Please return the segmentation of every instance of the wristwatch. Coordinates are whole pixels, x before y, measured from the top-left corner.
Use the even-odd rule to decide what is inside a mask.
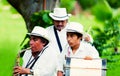
[[[34,72],[31,68],[30,70],[30,74],[33,75],[34,73]]]

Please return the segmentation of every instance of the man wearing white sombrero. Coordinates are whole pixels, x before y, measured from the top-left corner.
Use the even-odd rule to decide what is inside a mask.
[[[82,41],[84,34],[83,27],[80,23],[74,22],[70,22],[68,27],[67,28],[66,33],[67,31],[66,37],[67,35],[66,41],[67,39],[68,44],[63,50],[60,56],[59,55],[59,60],[57,69],[58,73],[57,71],[57,76],[64,76],[64,72],[65,72],[65,76],[82,76],[76,72],[75,71],[76,75],[70,75],[71,73],[69,72],[73,71],[68,69],[72,68],[68,65],[72,65],[72,61],[71,63],[72,58],[79,59],[92,60],[96,59],[100,59],[99,54],[96,48],[91,45],[88,43],[86,43]],[[74,71],[76,68],[79,69],[77,65],[74,61],[73,63],[76,67],[75,69],[74,67]],[[83,66],[84,65],[80,65],[78,64],[79,66]],[[69,58],[68,62],[67,59],[67,58]],[[88,68],[87,66],[86,68]],[[84,74],[86,73],[82,73]],[[85,76],[87,75],[83,75]],[[96,76],[95,74],[94,76]]]
[[[66,10],[66,8],[54,8],[53,13],[49,13],[49,15],[53,20],[53,25],[47,28],[48,32],[49,38],[51,41],[52,45],[58,53],[59,55],[61,53],[63,49],[66,45],[67,44],[66,35],[66,30],[69,25],[69,22],[68,21],[71,15],[72,14],[68,14]],[[91,41],[92,43],[92,41],[90,38],[87,42]]]
[[[58,53],[59,55],[60,53],[64,47],[67,43],[66,38],[66,31],[68,20],[71,15],[72,14],[68,14],[66,10],[66,8],[54,8],[53,13],[49,13],[49,16],[53,19],[53,23],[54,25],[47,28],[49,34],[48,34],[51,41],[52,45],[56,50]]]
[[[68,43],[67,42],[66,35],[67,29],[69,25],[69,22],[68,21],[71,15],[72,14],[68,14],[66,10],[66,8],[54,8],[53,13],[49,13],[49,15],[53,20],[53,25],[49,27],[45,28],[48,30],[48,35],[50,36],[48,36],[51,42],[52,46],[53,47],[55,47],[53,48],[57,51],[58,57],[62,51],[66,46]]]
[[[57,59],[57,55],[55,49],[50,46],[49,45],[50,41],[48,37],[46,29],[43,28],[38,26],[35,26],[30,34],[29,32],[28,34],[30,38],[29,45],[30,45],[30,49],[27,49],[24,54],[22,58],[23,60],[23,65],[21,66],[15,66],[14,69],[14,75],[12,76],[56,76]]]

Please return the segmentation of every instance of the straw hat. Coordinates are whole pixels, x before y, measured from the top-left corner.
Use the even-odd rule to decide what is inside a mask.
[[[71,14],[67,14],[66,8],[54,8],[54,9],[53,13],[49,13],[49,16],[54,20],[65,20],[70,19],[68,18],[72,15]]]
[[[49,41],[48,36],[47,38],[48,35],[46,34],[48,34],[46,29],[44,29],[44,28],[39,26],[35,26],[30,34],[29,32],[28,35],[32,36],[30,35],[42,37]]]
[[[83,25],[77,22],[72,22],[68,23],[68,25],[67,32],[76,32],[82,34],[84,34],[83,27]]]

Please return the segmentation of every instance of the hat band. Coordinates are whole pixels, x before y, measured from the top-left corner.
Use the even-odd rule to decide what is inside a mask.
[[[84,33],[71,29],[67,29],[67,32],[75,32],[83,34]]]
[[[60,17],[53,15],[54,17],[59,18],[63,18],[68,17],[68,15]]]
[[[39,36],[41,37],[43,36],[37,33],[30,33],[29,35]]]
[[[78,32],[78,31],[71,29],[67,29],[67,32]]]

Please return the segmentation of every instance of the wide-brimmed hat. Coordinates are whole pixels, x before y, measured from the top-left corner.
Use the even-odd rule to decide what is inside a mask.
[[[65,20],[70,19],[68,18],[72,15],[71,14],[67,14],[66,8],[54,8],[54,9],[53,13],[49,13],[49,16],[54,20]]]
[[[49,41],[48,36],[47,38],[48,35],[47,30],[44,28],[39,26],[35,26],[32,31],[31,33],[26,33],[31,36],[32,35],[33,36],[37,36],[42,37],[47,40]]]
[[[79,33],[83,35],[84,33],[83,29],[83,25],[77,22],[70,22],[68,23],[67,32],[75,32]]]

